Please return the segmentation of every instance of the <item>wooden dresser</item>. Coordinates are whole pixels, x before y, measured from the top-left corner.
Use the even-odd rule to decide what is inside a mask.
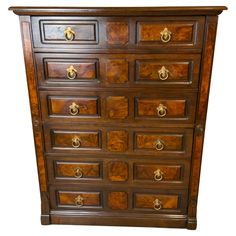
[[[227,7],[177,7],[143,8],[99,8],[55,7],[10,7],[20,17],[20,21],[31,109],[41,195],[42,211],[41,220],[42,224],[76,224],[109,225],[196,228],[196,212],[199,181],[210,80],[218,16]]]

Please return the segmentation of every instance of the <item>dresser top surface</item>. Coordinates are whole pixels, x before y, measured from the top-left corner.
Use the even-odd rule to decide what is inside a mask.
[[[223,6],[193,6],[189,7],[185,6],[179,7],[57,7],[53,6],[49,7],[39,6],[13,6],[8,9],[11,10],[18,15],[75,15],[91,16],[89,15],[96,16],[103,15],[110,16],[123,16],[127,15],[132,16],[130,15],[137,16],[151,16],[155,15],[157,16],[180,15],[216,15],[220,14],[223,10],[227,10],[227,7]]]

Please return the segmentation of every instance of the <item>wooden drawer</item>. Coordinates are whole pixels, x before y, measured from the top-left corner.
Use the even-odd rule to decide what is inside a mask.
[[[61,96],[57,94],[62,94],[61,92],[59,93],[58,92],[54,93],[48,93],[42,92],[41,94],[42,110],[42,114],[44,119],[51,118],[99,118],[100,116],[100,104],[101,102],[99,97],[95,96],[83,96],[71,95],[71,93],[66,92]],[[67,93],[69,95],[64,95]]]
[[[76,130],[72,129],[64,130],[62,126],[61,129],[54,129],[50,130],[50,143],[46,143],[46,146],[48,150],[56,150],[60,151],[73,150],[100,150],[101,142],[101,132],[98,130],[91,130],[87,129],[87,130],[82,129]],[[47,134],[46,137],[47,139]]]
[[[143,18],[139,19],[137,23],[137,45],[141,46],[164,47],[168,48],[169,47],[201,47],[202,43],[203,35],[203,29],[204,17],[190,17],[186,18],[176,17],[164,17],[162,18],[158,17],[156,18],[150,18],[152,19]]]
[[[154,131],[142,131],[138,132],[138,131],[134,133],[134,151],[138,153],[151,153],[154,155],[158,155],[163,156],[167,154],[177,155],[178,154],[184,154],[191,153],[192,146],[192,130],[190,129],[182,129],[184,130],[178,129],[173,129],[169,128],[171,129],[165,129]]]
[[[37,72],[39,80],[39,85],[48,84],[48,85],[53,84],[58,86],[68,83],[72,85],[77,84],[86,83],[84,84],[92,83],[93,85],[99,82],[99,58],[89,55],[84,55],[62,54],[56,54],[54,53],[50,54],[42,53],[38,53],[34,55],[36,59]]]
[[[186,93],[186,92],[179,96],[177,91],[173,91],[173,93],[167,92],[165,93],[161,91],[159,96],[155,94],[150,96],[143,93],[142,96],[135,96],[135,118],[139,120],[155,120],[160,121],[171,122],[184,121],[190,123],[194,122],[195,110],[196,98],[196,94]]]
[[[54,161],[55,177],[56,179],[60,179],[87,180],[101,179],[102,175],[102,167],[101,163],[85,162],[77,162],[59,161]]]
[[[33,28],[33,34],[36,45],[41,38],[41,44],[45,44],[68,45],[85,45],[83,44],[93,45],[98,43],[98,22],[95,20],[86,20],[86,18],[79,20],[75,18],[67,18],[67,19],[60,17],[53,17],[55,18],[47,17],[42,18],[44,19],[33,18],[33,25],[38,26]]]
[[[67,17],[66,19],[63,17],[34,17],[32,19],[33,38],[35,47],[57,47],[58,49],[63,48],[111,48],[136,48],[134,49],[143,48],[158,49],[169,48],[199,48],[202,46],[204,17],[134,17],[130,18],[126,17]]]
[[[148,56],[148,55],[141,57],[137,56],[135,61],[136,73],[135,79],[137,84],[157,86],[176,86],[180,85],[185,86],[196,86],[198,82],[199,73],[200,65],[200,55],[175,55],[177,54],[165,55],[161,54],[161,55]]]
[[[152,212],[157,214],[170,213],[182,213],[182,214],[186,212],[186,207],[187,203],[186,194],[183,190],[183,192],[178,191],[174,192],[173,190],[168,191],[164,190],[164,191],[157,190],[155,191],[147,189],[146,191],[144,190],[139,191],[141,190],[134,191],[133,196],[133,204],[135,211]]]
[[[68,191],[60,190],[56,192],[57,202],[57,207],[60,208],[67,208],[86,209],[93,208],[91,209],[101,208],[102,206],[101,198],[102,196],[101,192],[83,191]]]
[[[38,81],[40,86],[84,86],[111,87],[140,87],[144,86],[151,87],[188,87],[197,87],[199,79],[200,62],[201,54],[126,54],[91,54],[39,53],[35,54],[37,69]]]
[[[133,165],[133,170],[134,180],[141,181],[145,181],[152,182],[157,184],[168,183],[181,183],[188,176],[184,176],[184,172],[186,171],[184,166],[180,164],[170,164],[150,163],[136,163],[136,161]]]

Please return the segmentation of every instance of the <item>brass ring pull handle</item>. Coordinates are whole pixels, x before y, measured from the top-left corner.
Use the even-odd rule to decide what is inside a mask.
[[[162,203],[157,197],[153,202],[153,208],[158,211],[162,208]]]
[[[75,37],[75,33],[72,29],[72,28],[68,26],[65,30],[64,33],[65,39],[68,41],[73,41]]]
[[[81,145],[81,139],[76,136],[72,138],[72,147],[77,148],[79,148]]]
[[[155,181],[159,181],[163,180],[164,174],[160,169],[156,169],[158,170],[154,171],[154,179]]]
[[[77,76],[77,71],[74,67],[73,65],[72,65],[68,67],[67,70],[67,78],[71,80],[75,79]]]
[[[75,201],[75,205],[78,207],[82,207],[84,204],[84,198],[80,195],[79,195],[73,200]]]
[[[74,101],[69,107],[69,111],[70,115],[74,116],[78,114],[79,112],[79,105],[77,105]]]
[[[158,71],[159,77],[160,80],[164,80],[168,79],[169,75],[169,71],[164,67],[166,66],[162,66],[162,68]]]
[[[160,140],[158,139],[155,144],[155,149],[158,151],[162,151],[164,148],[164,143]]]
[[[82,178],[83,174],[82,169],[78,167],[78,168],[75,169],[75,172],[74,177],[78,178]]]
[[[159,104],[157,108],[156,107],[157,111],[157,115],[160,117],[162,117],[166,116],[167,112],[167,107],[162,104]]]
[[[171,39],[171,32],[167,29],[169,28],[164,28],[164,30],[160,32],[161,37],[161,41],[164,43],[168,43]]]

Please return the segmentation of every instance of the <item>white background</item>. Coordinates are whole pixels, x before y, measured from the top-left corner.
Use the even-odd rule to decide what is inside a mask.
[[[155,0],[115,0],[87,1],[57,0],[26,0],[1,0],[0,5],[0,87],[0,196],[0,235],[45,235],[60,235],[111,235],[115,236],[128,235],[160,235],[164,236],[171,235],[180,236],[189,235],[206,235],[223,234],[236,235],[235,225],[236,199],[235,169],[236,161],[235,148],[236,144],[235,129],[236,75],[236,62],[235,58],[236,52],[236,1],[222,0],[209,1],[205,0],[163,0],[159,1]],[[46,6],[49,4],[53,6],[158,6],[211,5],[226,5],[230,9],[222,13],[219,18],[218,31],[215,54],[210,97],[202,167],[198,207],[198,227],[196,231],[188,231],[184,229],[170,229],[123,227],[79,226],[66,226],[60,225],[40,226],[40,203],[37,172],[36,165],[26,82],[19,26],[18,17],[7,10],[10,5],[36,5]]]

